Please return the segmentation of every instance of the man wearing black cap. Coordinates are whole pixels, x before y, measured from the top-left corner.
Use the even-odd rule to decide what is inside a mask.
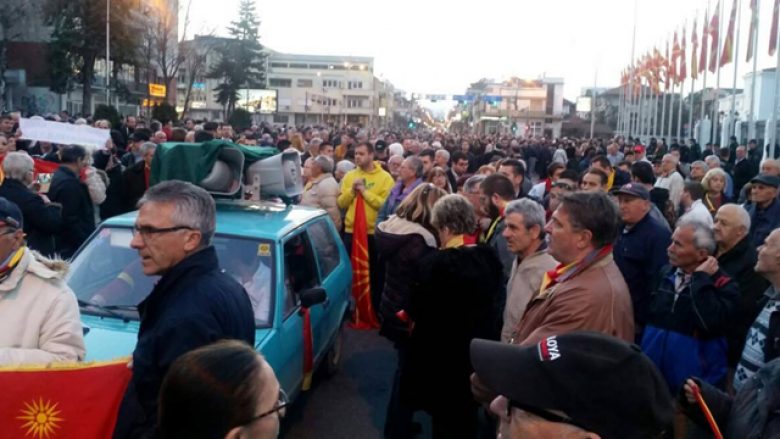
[[[632,299],[636,332],[639,338],[646,319],[647,309],[652,291],[652,283],[660,269],[668,263],[666,249],[670,242],[671,233],[667,228],[650,214],[652,206],[648,189],[640,183],[628,183],[616,191],[622,225],[622,230],[615,243],[613,252],[616,263],[627,283]]]
[[[149,130],[140,128],[135,130],[129,139],[127,146],[127,151],[121,158],[121,163],[126,169],[137,163],[143,161],[143,156],[140,150],[143,143],[150,141],[151,137],[151,133]]]
[[[82,360],[86,354],[76,297],[64,281],[68,265],[61,261],[48,259],[25,246],[22,213],[18,206],[4,198],[0,198],[0,367],[13,365],[34,364]]]
[[[473,367],[486,386],[499,395],[491,403],[490,408],[501,420],[499,437],[506,439],[535,438],[658,438],[671,423],[673,415],[672,398],[660,374],[649,359],[636,346],[606,335],[589,332],[574,332],[547,337],[535,344],[523,347],[476,339],[471,343],[471,358]]]
[[[751,231],[752,243],[756,248],[763,244],[767,236],[776,228],[780,227],[780,202],[777,201],[778,189],[780,186],[780,177],[763,173],[758,175],[751,180],[752,185],[750,196],[752,203],[747,209],[751,219]]]

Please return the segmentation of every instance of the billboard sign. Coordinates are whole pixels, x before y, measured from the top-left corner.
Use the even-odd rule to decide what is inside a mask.
[[[243,108],[251,113],[272,114],[277,112],[278,101],[277,96],[278,91],[273,89],[242,89],[238,91],[239,99],[236,104],[238,108]]]

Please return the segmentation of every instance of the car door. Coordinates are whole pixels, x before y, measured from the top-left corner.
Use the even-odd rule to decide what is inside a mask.
[[[299,388],[303,375],[304,335],[303,317],[300,311],[300,295],[306,290],[320,286],[320,281],[317,264],[311,242],[306,230],[302,229],[287,237],[282,243],[281,294],[281,319],[280,334],[281,344],[284,350],[284,361],[285,367],[279,373],[281,383],[292,383],[292,388]],[[313,351],[316,356],[322,349],[324,341],[314,328],[319,326],[324,314],[324,305],[314,305],[310,310],[311,321],[313,330]]]

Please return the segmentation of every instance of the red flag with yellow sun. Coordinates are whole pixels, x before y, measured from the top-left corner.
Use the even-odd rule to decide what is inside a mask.
[[[368,232],[364,201],[362,195],[358,194],[356,198],[351,257],[353,272],[352,296],[355,302],[355,308],[351,327],[358,329],[375,329],[380,327],[374,312],[371,299],[370,270],[368,244]]]
[[[65,438],[95,439],[111,437],[117,418],[117,413],[132,372],[127,366],[128,359],[120,361],[39,368],[0,369],[0,434],[4,438],[54,439]]]

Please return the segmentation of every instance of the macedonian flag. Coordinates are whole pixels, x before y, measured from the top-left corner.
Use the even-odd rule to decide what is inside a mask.
[[[121,361],[60,366],[10,369],[6,368],[0,369],[0,432],[2,438],[56,439],[63,438],[95,439],[110,438],[115,425],[119,406],[132,373],[127,366],[128,358]]]
[[[351,255],[353,274],[352,294],[355,304],[352,326],[357,329],[373,329],[380,327],[374,312],[371,299],[370,268],[369,260],[367,222],[365,212],[365,205],[362,195],[358,194],[356,198]]]

